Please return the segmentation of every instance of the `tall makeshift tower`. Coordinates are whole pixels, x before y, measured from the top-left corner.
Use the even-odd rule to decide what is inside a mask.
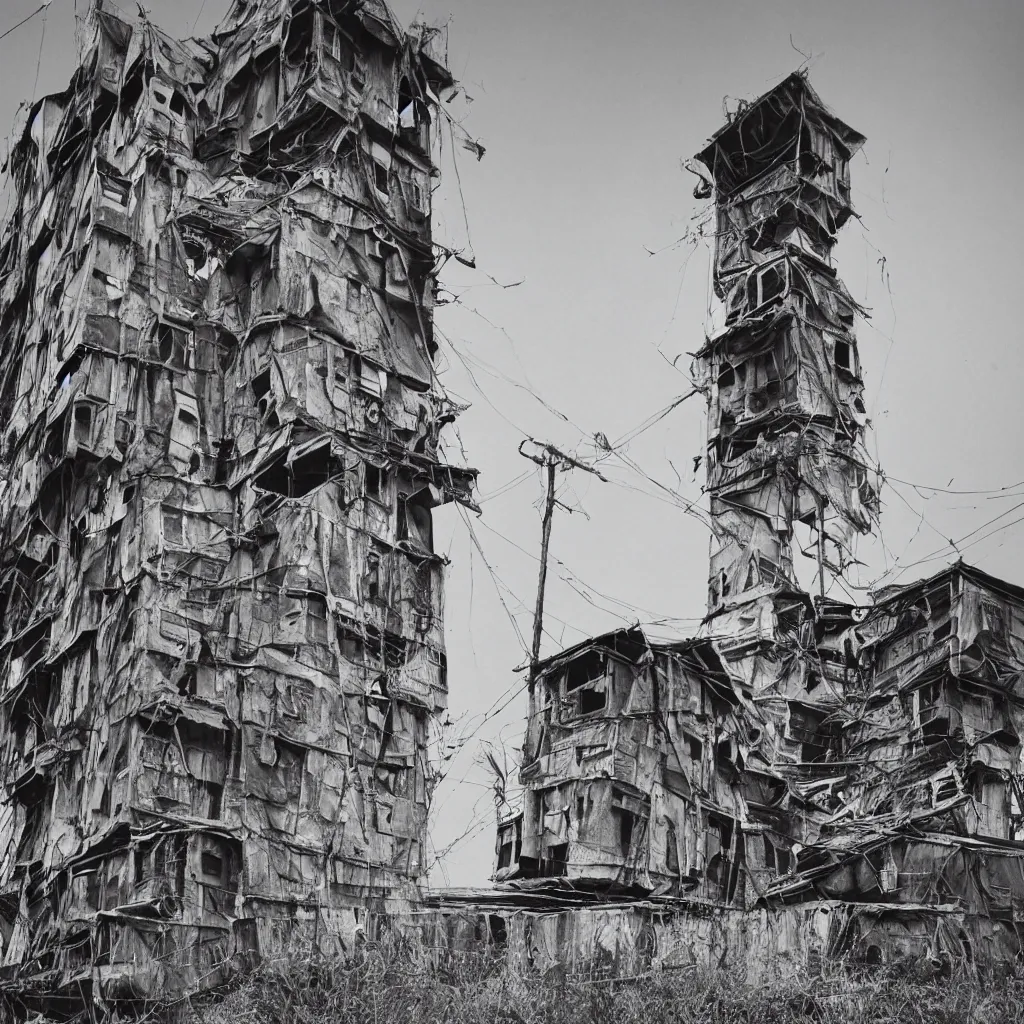
[[[434,264],[430,217],[437,93],[451,84],[428,28],[400,29],[383,0],[238,0],[213,40],[178,42],[105,0],[94,0],[82,27],[80,64],[66,92],[36,102],[11,160],[18,202],[2,240],[0,407],[2,446],[0,702],[0,948],[6,978],[38,994],[161,995],[217,984],[234,961],[303,941],[326,947],[348,942],[372,910],[395,906],[421,876],[429,795],[428,725],[446,701],[441,560],[432,550],[431,509],[451,499],[471,504],[472,472],[440,464],[438,430],[456,414],[434,376],[431,324]]]
[[[870,461],[863,444],[866,415],[853,322],[858,307],[836,275],[831,256],[837,232],[851,215],[849,161],[865,138],[829,113],[802,73],[795,73],[754,103],[741,108],[697,157],[711,172],[716,208],[714,291],[725,307],[725,327],[698,352],[698,364],[708,387],[707,487],[710,493],[712,532],[708,604],[715,634],[773,636],[790,597],[813,588],[800,585],[800,558],[807,555],[816,571],[813,589],[822,596],[850,562],[852,536],[870,531],[878,507]]]

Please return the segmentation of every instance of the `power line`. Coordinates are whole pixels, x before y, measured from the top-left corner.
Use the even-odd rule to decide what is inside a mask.
[[[48,7],[52,0],[43,0],[39,7],[33,11],[23,19],[0,34],[0,40],[4,39]]]
[[[947,487],[939,487],[906,481],[886,473],[886,479],[914,488],[916,492],[922,490],[955,495],[993,495],[997,497],[1015,489],[1024,486],[1024,480],[998,488],[984,489],[951,489]]]
[[[474,529],[465,511],[460,504],[456,503],[459,510],[466,524],[473,542],[492,579],[500,602],[512,626],[517,638],[525,654],[529,656],[530,650],[514,616],[509,609],[501,592],[499,584],[511,593],[511,589],[501,581],[489,563]]]

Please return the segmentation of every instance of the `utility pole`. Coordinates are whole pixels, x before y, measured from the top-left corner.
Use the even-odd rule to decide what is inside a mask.
[[[542,525],[542,533],[540,563],[528,681],[529,713],[527,732],[527,745],[536,710],[535,703],[536,668],[539,662],[543,627],[543,612],[546,584],[548,556],[554,508],[560,504],[554,495],[558,470],[581,469],[594,475],[604,482],[608,481],[598,470],[566,454],[551,444],[541,443],[529,438],[522,441],[519,446],[520,454],[546,469],[546,491]],[[540,450],[534,454],[523,449],[528,443]],[[530,752],[524,749],[524,764],[530,760]],[[568,512],[573,510],[562,505]]]
[[[546,497],[542,523],[542,533],[538,587],[536,599],[531,654],[531,689],[533,671],[539,659],[542,636],[543,608],[546,582],[548,555],[555,500],[555,488],[558,463],[554,458],[548,457],[541,464],[546,466]]]
[[[818,528],[817,550],[819,590],[822,603],[824,602],[826,590],[825,585],[825,513],[826,503],[823,497],[818,494],[817,498]]]

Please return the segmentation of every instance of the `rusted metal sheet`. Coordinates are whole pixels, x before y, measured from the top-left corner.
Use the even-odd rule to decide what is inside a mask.
[[[382,2],[236,2],[214,40],[179,42],[106,0],[95,0],[81,26],[80,65],[67,92],[36,102],[11,161],[18,202],[2,238],[0,409],[2,449],[0,700],[0,962],[4,981],[27,995],[73,998],[172,995],[218,984],[233,964],[301,940],[343,948],[371,910],[407,905],[424,870],[424,831],[432,781],[427,752],[429,720],[446,705],[440,558],[432,548],[431,509],[451,499],[472,505],[473,471],[440,464],[437,433],[457,413],[433,373],[431,197],[437,94],[453,82],[436,58],[435,31],[420,24],[404,32]]]

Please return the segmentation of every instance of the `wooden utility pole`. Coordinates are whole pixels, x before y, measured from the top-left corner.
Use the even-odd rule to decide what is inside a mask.
[[[548,555],[555,500],[555,488],[558,463],[555,459],[548,457],[545,462],[547,479],[545,504],[542,523],[542,533],[538,587],[536,599],[531,654],[531,688],[532,686],[532,674],[539,659],[542,636],[543,610],[546,582]]]
[[[551,444],[541,443],[529,438],[521,442],[519,448],[520,454],[546,469],[546,491],[542,525],[542,533],[540,563],[528,681],[529,712],[527,732],[527,744],[535,714],[535,686],[543,629],[543,613],[546,585],[547,567],[554,508],[560,504],[555,497],[556,478],[559,470],[581,469],[594,475],[606,483],[606,478],[596,469],[566,454]],[[534,454],[523,449],[529,443],[539,450]],[[524,764],[530,757],[529,751],[524,751]]]
[[[817,498],[818,526],[818,538],[817,549],[819,589],[821,599],[824,603],[826,589],[825,583],[825,501],[819,494]]]

